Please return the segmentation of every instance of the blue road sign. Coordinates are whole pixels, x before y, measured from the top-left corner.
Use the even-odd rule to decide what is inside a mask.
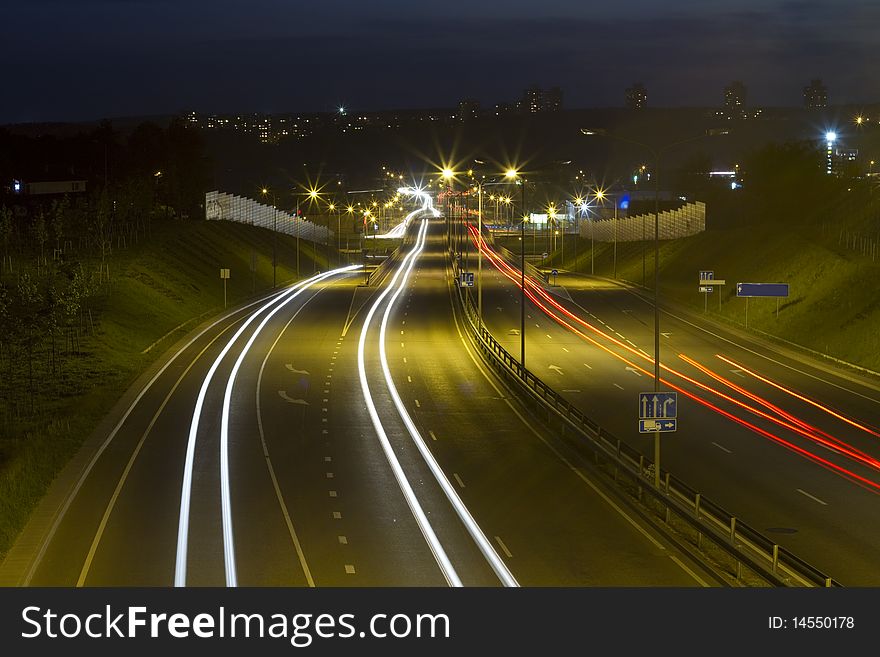
[[[677,419],[673,418],[668,419],[639,419],[639,433],[675,432],[677,429]]]
[[[785,283],[737,283],[737,297],[789,297],[789,284]]]
[[[552,275],[554,276],[558,276],[558,271],[557,269],[553,269],[551,272]]]
[[[699,273],[699,281],[708,280],[714,280],[714,271],[710,270],[701,270]]]
[[[461,272],[461,286],[472,287],[474,286],[474,273],[470,272]]]
[[[639,419],[673,419],[677,417],[677,392],[644,392],[639,394]]]

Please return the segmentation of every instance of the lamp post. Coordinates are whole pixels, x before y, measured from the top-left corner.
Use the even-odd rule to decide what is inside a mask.
[[[613,274],[612,278],[616,280],[617,276],[617,230],[618,218],[617,213],[618,201],[615,196],[614,203],[613,230]],[[610,194],[600,189],[595,194],[597,200],[602,201],[611,196]]]
[[[647,144],[608,133],[605,129],[581,128],[581,134],[588,136],[603,136],[635,145],[645,149],[650,153],[654,163],[654,290],[653,298],[654,314],[654,392],[660,392],[660,319],[659,296],[659,181],[660,159],[663,153],[672,148],[710,136],[729,134],[726,129],[711,129],[702,134],[667,144],[659,148],[655,148]],[[659,489],[661,484],[660,469],[660,433],[655,431],[654,436],[654,486]]]
[[[277,265],[276,236],[277,236],[277,214],[276,199],[274,191],[272,193],[273,215],[272,252],[273,274],[273,289],[276,289],[277,275],[276,277]],[[262,188],[261,192],[265,196],[270,192],[267,188]]]
[[[484,182],[482,179],[477,182],[478,210],[478,239],[477,243],[478,263],[477,285],[478,307],[478,326],[482,328],[482,223],[484,187],[488,186],[509,184],[509,182]],[[509,180],[514,180],[518,173],[513,169],[509,169],[505,174],[505,178]],[[495,201],[495,220],[497,224],[497,204],[500,199],[493,196],[491,200]]]

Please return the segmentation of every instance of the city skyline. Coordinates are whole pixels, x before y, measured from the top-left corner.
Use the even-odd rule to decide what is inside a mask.
[[[648,107],[717,106],[725,84],[742,79],[755,106],[799,106],[808,81],[820,77],[828,87],[829,104],[855,104],[875,101],[880,75],[870,65],[870,48],[880,9],[860,0],[847,0],[832,7],[813,1],[782,2],[702,3],[678,0],[658,9],[655,3],[631,0],[607,9],[559,0],[535,8],[531,5],[489,2],[463,13],[461,3],[446,3],[443,8],[413,7],[392,0],[367,8],[342,0],[304,9],[268,0],[250,3],[244,13],[239,3],[191,0],[179,6],[169,3],[36,0],[9,13],[10,37],[1,47],[16,81],[15,96],[0,115],[1,123],[60,120],[87,120],[110,116],[175,114],[193,107],[219,112],[323,112],[341,103],[361,110],[455,106],[462,98],[474,98],[484,104],[516,100],[519,90],[533,84],[564,89],[567,107],[622,107],[626,87],[642,81],[650,94]],[[58,97],[65,97],[65,110],[59,110]]]

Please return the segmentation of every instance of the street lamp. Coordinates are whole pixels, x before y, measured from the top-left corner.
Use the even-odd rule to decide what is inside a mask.
[[[482,327],[482,228],[483,198],[484,194],[483,189],[485,186],[504,185],[510,184],[511,179],[515,179],[517,172],[512,169],[508,169],[504,176],[504,181],[485,182],[481,178],[477,183],[476,191],[478,196],[478,266],[477,285],[478,307],[478,325]],[[494,201],[502,197],[493,195],[489,199]],[[497,201],[496,202],[495,220],[497,221]]]
[[[614,202],[613,231],[613,274],[612,278],[616,280],[617,276],[617,239],[618,217],[617,215],[618,201],[615,197]],[[602,189],[598,189],[595,193],[595,198],[604,204],[605,199],[612,196]]]
[[[525,207],[525,180],[520,176],[518,171],[514,168],[508,168],[505,174],[505,178],[517,184],[521,185],[521,201],[523,216],[520,223],[521,255],[521,329],[520,333],[521,339],[521,355],[520,359],[522,370],[521,375],[525,378],[525,266],[524,246],[525,242],[525,223],[528,222],[528,217]]]
[[[274,191],[272,193],[273,217],[273,228],[272,251],[273,273],[273,288],[275,290],[277,278],[276,276],[277,264],[276,238],[277,234],[277,214],[276,199]],[[265,197],[270,191],[266,188],[262,188],[261,192]]]
[[[834,144],[837,139],[837,134],[833,131],[829,131],[825,133],[826,147],[826,174],[832,174],[833,164],[833,148]]]
[[[654,313],[654,392],[660,392],[660,320],[659,297],[659,176],[661,155],[669,149],[710,136],[729,134],[727,129],[711,129],[702,134],[667,144],[659,148],[655,148],[647,144],[608,133],[605,129],[582,128],[581,133],[586,136],[603,136],[638,146],[647,150],[653,159],[654,189],[654,293],[653,297]],[[656,488],[660,489],[660,432],[654,432],[654,483]]]

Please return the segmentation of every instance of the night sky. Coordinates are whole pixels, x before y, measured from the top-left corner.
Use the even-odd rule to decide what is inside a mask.
[[[823,78],[832,104],[880,101],[876,48],[880,29],[880,4],[875,0],[619,0],[599,3],[588,0],[447,0],[430,4],[416,0],[247,0],[19,0],[14,4],[4,0],[0,53],[5,79],[0,123],[169,114],[191,109],[203,112],[268,111],[326,111],[341,103],[354,110],[456,106],[463,97],[474,97],[487,105],[516,99],[528,84],[563,87],[565,107],[622,106],[625,87],[639,80],[647,86],[651,106],[718,106],[726,83],[739,78],[748,86],[750,106],[801,105],[801,89],[814,76]]]

